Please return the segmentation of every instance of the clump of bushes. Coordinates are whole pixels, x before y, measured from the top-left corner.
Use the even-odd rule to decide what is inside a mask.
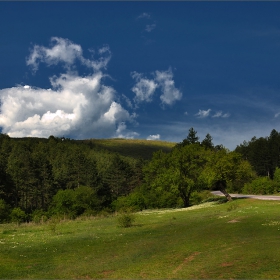
[[[278,190],[278,184],[273,180],[267,177],[258,177],[250,183],[246,183],[243,188],[242,191],[242,193],[247,194],[255,194],[260,195],[273,194],[277,192]]]
[[[26,221],[27,217],[26,213],[20,208],[18,207],[12,210],[10,215],[11,221],[17,223],[19,226],[22,222]]]

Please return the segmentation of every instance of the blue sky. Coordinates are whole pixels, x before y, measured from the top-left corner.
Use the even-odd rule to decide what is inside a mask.
[[[120,137],[127,138],[152,139],[180,142],[187,136],[190,127],[194,127],[202,141],[209,132],[215,145],[222,144],[231,150],[244,141],[254,137],[268,136],[272,129],[280,130],[280,16],[280,2],[119,2],[0,2],[0,97],[1,101],[0,124],[2,132],[14,137],[32,136],[36,137],[63,136],[75,139]]]

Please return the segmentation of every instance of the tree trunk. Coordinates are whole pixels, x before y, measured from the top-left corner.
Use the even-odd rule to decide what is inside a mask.
[[[228,201],[232,201],[232,197],[231,199],[230,193],[229,195],[226,190],[224,188],[220,188],[220,191],[225,195],[228,200]]]
[[[226,188],[226,182],[224,181],[219,181],[217,182],[216,183],[216,188],[223,193],[226,197],[228,201],[232,201],[232,200],[231,196],[227,193]]]

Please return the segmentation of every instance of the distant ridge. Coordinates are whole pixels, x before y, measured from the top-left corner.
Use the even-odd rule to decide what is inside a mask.
[[[59,139],[72,142],[72,143],[83,144],[89,145],[91,149],[102,150],[107,150],[111,152],[116,152],[123,156],[132,158],[136,159],[143,158],[144,160],[148,160],[152,158],[153,153],[159,150],[166,152],[170,152],[177,143],[158,140],[132,139],[117,138],[103,139],[90,139],[78,140],[61,137],[54,137],[55,139]],[[17,138],[11,137],[10,139],[17,141],[35,142],[47,142],[49,138],[29,137],[23,137]]]
[[[131,139],[114,138],[112,139],[97,139],[75,140],[75,141],[89,144],[90,143],[93,147],[98,148],[105,149],[114,152],[116,152],[124,156],[135,158],[142,158],[147,160],[152,158],[153,153],[159,150],[166,152],[170,152],[173,147],[177,144],[177,143],[158,140]]]

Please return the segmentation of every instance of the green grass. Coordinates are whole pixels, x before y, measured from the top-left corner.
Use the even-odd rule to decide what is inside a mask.
[[[280,202],[245,199],[240,199],[229,203],[221,204],[210,203],[185,209],[169,210],[145,211],[135,214],[136,218],[134,225],[128,228],[119,227],[117,216],[70,221],[63,221],[57,224],[54,232],[48,223],[40,225],[24,224],[18,226],[10,224],[0,225],[0,278],[20,279],[47,279],[80,279],[101,278],[138,279],[227,279],[231,278],[246,279],[257,279],[280,278],[279,264],[280,260],[280,219],[279,212]]]
[[[75,140],[78,142],[91,143],[94,147],[105,149],[113,152],[117,152],[124,156],[135,158],[151,159],[154,152],[159,150],[163,150],[165,152],[170,152],[172,148],[176,145],[176,143],[156,140],[152,140],[130,139],[123,139],[117,138],[115,139],[99,139],[79,140]]]

